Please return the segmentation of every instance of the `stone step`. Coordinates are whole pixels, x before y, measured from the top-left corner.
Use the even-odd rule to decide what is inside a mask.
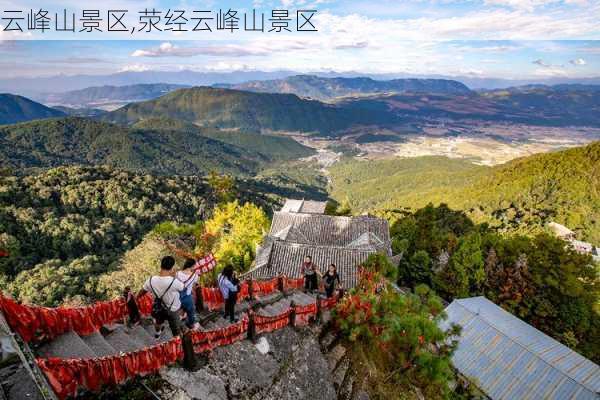
[[[141,343],[145,346],[152,346],[158,343],[154,337],[154,333],[150,334],[142,325],[137,325],[131,328],[130,328],[128,333],[130,337],[132,337],[136,342]]]
[[[120,352],[132,352],[140,349],[144,347],[144,343],[137,342],[135,339],[128,334],[124,326],[119,326],[111,333],[105,337],[106,341],[116,350]]]
[[[251,306],[250,302],[246,301],[244,301],[236,305],[235,310],[236,314],[238,313],[242,313],[248,310]]]
[[[285,298],[274,304],[273,303],[273,307],[275,314],[275,315],[279,315],[283,313],[289,309],[291,304],[291,299],[289,298]]]
[[[206,332],[207,331],[215,330],[214,329],[214,322],[210,321],[206,321],[202,326],[202,328],[201,330]]]
[[[110,356],[118,353],[105,339],[99,332],[94,332],[93,334],[86,336],[81,337],[84,342],[92,349],[96,356],[101,357]]]
[[[168,324],[165,324],[165,326],[161,336],[159,337],[158,342],[162,343],[170,340],[174,337],[173,336],[172,332]]]
[[[225,319],[226,318],[219,317],[218,319],[214,321],[214,329],[220,329],[228,325],[229,323],[229,318]]]
[[[145,321],[147,322],[142,321],[141,325],[148,334],[153,338],[154,338],[155,331],[154,324],[152,321]]]
[[[316,303],[316,299],[315,296],[313,296],[306,294],[302,292],[295,292],[291,297],[294,302],[299,305],[306,305]]]
[[[261,297],[258,298],[257,301],[260,305],[266,305],[274,303],[278,301],[282,298],[283,298],[283,293],[279,292],[274,292],[274,293]]]
[[[92,358],[96,357],[95,352],[83,341],[81,337],[74,332],[68,332],[54,339],[53,341],[41,347],[38,351],[39,355],[46,358],[50,357],[67,358]]]

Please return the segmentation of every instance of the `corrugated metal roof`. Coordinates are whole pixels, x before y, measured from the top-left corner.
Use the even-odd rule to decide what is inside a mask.
[[[260,255],[261,260],[268,260],[262,264],[257,264],[256,268],[248,272],[245,276],[255,279],[264,279],[282,275],[290,277],[300,277],[302,264],[305,256],[310,255],[313,261],[319,268],[321,272],[325,271],[328,265],[332,263],[336,265],[343,286],[347,288],[354,287],[357,283],[357,277],[358,267],[376,250],[368,250],[326,246],[320,246],[291,243],[277,240],[270,244],[270,248],[264,250],[269,252],[269,256]]]
[[[269,235],[291,242],[300,243],[342,247],[347,246],[364,247],[367,243],[391,256],[389,229],[387,221],[383,219],[367,216],[348,217],[282,212],[275,212]]]
[[[284,205],[281,210],[283,212],[303,213],[316,214],[324,214],[326,207],[327,202],[322,202],[306,200],[301,200],[287,199]]]
[[[470,379],[493,400],[526,399],[583,399],[598,400],[600,396],[600,367],[594,363],[506,311],[484,297],[475,297],[466,299],[454,300],[446,309],[449,318],[442,323],[445,328],[451,323],[457,323],[463,327],[457,350],[452,359],[454,366],[464,375]]]

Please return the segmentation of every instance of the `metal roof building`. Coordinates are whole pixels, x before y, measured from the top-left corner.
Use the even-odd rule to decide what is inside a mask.
[[[475,297],[453,301],[446,309],[449,318],[442,324],[446,327],[455,322],[463,327],[457,350],[452,359],[454,365],[460,373],[468,378],[493,400],[534,399],[558,399],[600,400],[600,367],[594,363],[496,305],[484,297]]]

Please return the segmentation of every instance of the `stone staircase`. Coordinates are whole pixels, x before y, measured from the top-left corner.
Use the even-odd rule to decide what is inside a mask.
[[[87,336],[81,336],[74,332],[68,332],[39,347],[36,351],[38,357],[48,358],[53,357],[68,359],[73,358],[93,358],[109,356],[135,351],[172,339],[172,334],[167,323],[160,338],[154,339],[154,327],[151,319],[144,317],[139,324],[129,327],[123,324],[113,324],[104,326],[100,331]],[[316,302],[316,296],[295,291],[286,293],[279,292],[251,301],[243,301],[236,306],[236,315],[239,320],[249,309],[253,309],[257,315],[266,316],[276,316],[281,314],[289,308],[291,303],[302,306],[311,304]],[[208,311],[204,310],[196,316],[202,331],[209,331],[224,328],[231,325],[229,319],[224,319],[221,311]]]

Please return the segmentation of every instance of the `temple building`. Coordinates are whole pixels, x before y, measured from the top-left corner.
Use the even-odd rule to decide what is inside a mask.
[[[263,279],[283,275],[291,277],[299,277],[303,258],[309,255],[322,272],[331,264],[335,264],[344,287],[348,288],[357,285],[357,269],[370,255],[378,252],[392,257],[389,227],[386,220],[370,216],[332,216],[324,214],[326,203],[300,200],[287,200],[281,211],[275,212],[270,230],[257,250],[257,254],[254,268],[245,275],[254,279]]]

